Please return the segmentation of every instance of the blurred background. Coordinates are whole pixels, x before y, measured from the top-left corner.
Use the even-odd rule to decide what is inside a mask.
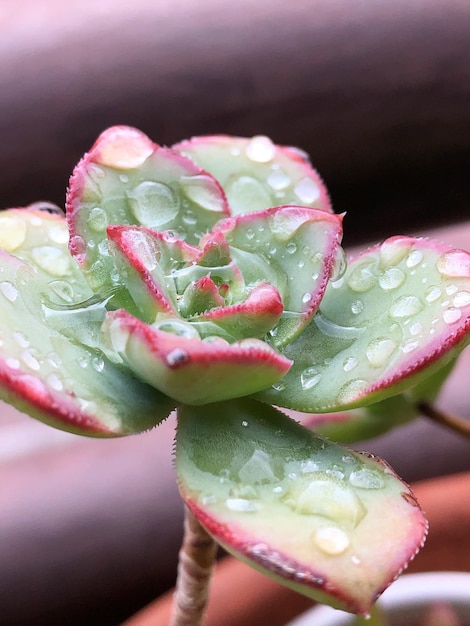
[[[239,0],[235,3],[222,0],[80,0],[0,0],[0,208],[21,206],[37,200],[49,200],[63,206],[67,181],[75,164],[104,128],[114,124],[136,125],[158,143],[169,145],[192,135],[221,132],[243,136],[267,134],[277,143],[299,146],[306,151],[328,185],[336,212],[346,212],[345,245],[350,246],[398,233],[417,234],[438,227],[437,236],[462,247],[470,248],[470,185],[468,153],[470,144],[470,3],[466,0],[363,0]],[[54,432],[0,404],[0,623],[11,626],[115,625],[172,584],[180,531],[181,510],[171,464],[172,420],[157,431],[122,441],[90,441]],[[367,446],[386,457],[408,481],[470,468],[468,444],[434,426],[419,421]],[[468,357],[459,374],[445,392],[450,409],[470,415],[464,392]],[[409,443],[421,445],[410,452]]]

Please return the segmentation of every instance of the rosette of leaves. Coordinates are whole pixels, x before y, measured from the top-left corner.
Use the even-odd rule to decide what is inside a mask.
[[[320,601],[363,614],[420,548],[426,532],[426,522],[408,486],[381,460],[341,448],[288,417],[279,407],[310,413],[348,412],[344,437],[374,433],[414,416],[415,401],[432,397],[470,333],[470,254],[426,240],[395,236],[346,264],[340,245],[343,216],[333,214],[324,185],[301,151],[275,145],[264,136],[247,139],[222,136],[195,138],[168,149],[157,145],[135,128],[117,127],[106,130],[77,166],[70,180],[65,215],[44,204],[0,213],[0,397],[51,425],[81,434],[108,437],[147,431],[177,409],[176,462],[180,492],[187,506],[215,540],[239,558],[298,591]]]

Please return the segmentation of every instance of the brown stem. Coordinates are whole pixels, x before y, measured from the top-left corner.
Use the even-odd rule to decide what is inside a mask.
[[[451,415],[444,412],[427,403],[419,403],[418,408],[423,415],[442,425],[451,429],[466,437],[470,438],[470,420]]]
[[[185,507],[184,539],[179,554],[179,559],[176,589],[173,602],[173,611],[170,626],[202,626],[208,597],[209,585],[217,550],[217,546],[212,538],[201,525],[189,509]]]

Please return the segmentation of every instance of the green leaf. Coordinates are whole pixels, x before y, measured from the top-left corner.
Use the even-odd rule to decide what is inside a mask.
[[[215,179],[180,154],[155,144],[141,132],[127,127],[115,127],[106,130],[76,167],[72,176],[67,197],[67,215],[71,236],[71,250],[81,266],[93,290],[99,292],[119,284],[120,277],[113,268],[113,259],[109,255],[106,230],[109,225],[141,225],[156,231],[167,231],[191,244],[196,244],[204,233],[210,230],[219,219],[228,215],[228,206],[222,189]]]
[[[80,293],[80,281],[73,279],[74,273],[63,273],[60,278],[71,287],[60,292],[65,297],[59,298],[56,280],[49,282],[33,267],[5,252],[0,252],[0,316],[2,320],[0,331],[0,398],[35,417],[58,428],[86,435],[111,437],[147,430],[168,416],[174,405],[167,397],[135,378],[129,370],[111,360],[98,347],[97,332],[105,313],[104,303],[98,303],[80,306],[66,301]],[[80,344],[81,338],[90,345]]]
[[[127,366],[140,378],[178,402],[197,405],[251,394],[275,383],[285,374],[291,363],[266,343],[258,339],[246,339],[230,343],[219,337],[214,337],[204,340],[199,337],[195,326],[179,319],[164,318],[151,327],[122,310],[108,313],[103,329],[103,341],[123,359]]]
[[[258,395],[264,401],[302,411],[319,413],[351,408],[379,401],[413,387],[454,360],[470,339],[470,253],[425,240],[402,237],[395,237],[364,253],[350,264],[344,276],[338,281],[329,284],[319,310],[310,324],[298,338],[282,352],[295,363],[280,385]]]
[[[337,607],[364,614],[380,594],[415,554],[425,538],[426,522],[410,490],[381,460],[344,449],[313,433],[273,408],[247,399],[194,408],[183,406],[178,409],[178,427],[176,441],[176,465],[180,490],[186,503],[200,521],[219,543],[240,559],[299,592]]]
[[[331,207],[326,189],[317,172],[311,167],[306,154],[294,148],[275,146],[270,139],[264,136],[256,136],[250,139],[220,135],[214,136],[198,137],[176,144],[174,148],[189,157],[200,166],[211,173],[222,185],[227,195],[232,214],[236,215],[257,211],[280,205],[288,205],[304,206],[331,211]]]

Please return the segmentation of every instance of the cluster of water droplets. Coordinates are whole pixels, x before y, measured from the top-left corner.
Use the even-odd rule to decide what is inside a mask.
[[[470,275],[470,255],[462,251],[450,251],[439,254],[431,247],[415,247],[410,239],[391,239],[384,243],[377,254],[373,254],[354,264],[347,273],[329,284],[333,303],[335,292],[346,294],[340,312],[332,312],[337,321],[333,322],[324,314],[325,310],[331,313],[328,303],[321,307],[313,321],[319,331],[318,342],[323,335],[326,341],[337,340],[335,349],[319,361],[310,362],[300,373],[301,390],[307,391],[318,388],[324,380],[331,384],[331,379],[343,375],[346,379],[329,403],[341,405],[354,401],[388,368],[396,362],[407,358],[426,345],[432,338],[452,327],[469,314],[470,292],[468,287]],[[335,375],[329,369],[333,362]]]
[[[281,458],[271,455],[263,448],[254,447],[252,453],[240,458],[236,456],[218,475],[211,477],[212,488],[207,487],[200,496],[203,505],[215,511],[226,511],[244,516],[259,515],[261,520],[279,515],[280,523],[295,526],[306,532],[312,549],[317,549],[327,556],[339,556],[346,553],[357,565],[361,562],[354,550],[354,532],[367,514],[367,493],[385,489],[387,482],[386,472],[379,466],[368,466],[355,454],[342,451],[331,452],[328,448],[331,444],[322,441],[314,458],[285,457]],[[240,427],[249,436],[250,422],[242,419]],[[303,520],[294,521],[298,515]]]
[[[231,207],[235,214],[262,210],[274,206],[286,204],[319,207],[322,199],[322,190],[318,181],[310,171],[305,162],[298,159],[297,155],[289,155],[279,148],[266,136],[258,135],[247,141],[242,140],[234,144],[229,151],[234,160],[234,171],[227,182],[226,191]],[[236,175],[237,170],[244,173]]]

